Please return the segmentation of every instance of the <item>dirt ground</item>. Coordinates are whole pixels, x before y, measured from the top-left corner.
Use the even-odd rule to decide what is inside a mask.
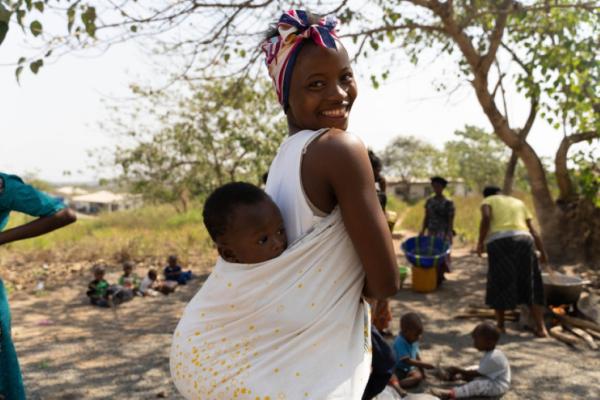
[[[200,277],[168,297],[138,298],[121,306],[116,311],[88,306],[85,294],[88,277],[84,273],[69,277],[70,286],[63,283],[37,294],[21,290],[10,297],[13,314],[13,334],[22,366],[29,400],[122,399],[181,399],[170,381],[168,362],[170,338],[185,305],[200,287],[208,270],[197,265],[193,269]],[[476,324],[477,320],[457,320],[452,318],[459,308],[472,304],[483,304],[485,281],[485,262],[464,250],[457,250],[454,255],[454,271],[442,288],[432,294],[418,294],[405,287],[392,302],[394,319],[392,327],[394,332],[398,332],[398,318],[403,312],[414,311],[422,315],[425,323],[425,332],[421,344],[422,358],[436,364],[454,364],[466,366],[476,364],[480,356],[471,346],[470,332]],[[509,325],[508,334],[501,339],[500,347],[510,360],[513,376],[512,389],[503,399],[600,399],[600,352],[570,348],[552,339],[534,339],[531,333],[519,331],[515,325]],[[421,389],[442,385],[432,377]],[[117,272],[107,275],[109,281],[116,281]]]

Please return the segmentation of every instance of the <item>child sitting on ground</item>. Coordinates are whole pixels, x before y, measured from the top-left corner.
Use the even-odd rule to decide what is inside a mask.
[[[181,266],[178,263],[178,259],[176,255],[170,255],[168,258],[168,265],[164,269],[164,276],[167,281],[174,281],[181,285],[185,285],[192,277],[192,271],[183,271]]]
[[[175,290],[177,283],[172,281],[163,282],[159,282],[156,270],[150,269],[147,274],[143,279],[140,284],[139,288],[139,292],[144,296],[155,296],[161,293],[167,295]]]
[[[224,260],[235,263],[260,263],[278,257],[287,247],[287,238],[282,217],[279,209],[270,197],[261,189],[251,184],[242,182],[233,182],[220,187],[209,196],[204,205],[203,214],[204,223],[209,234],[216,245],[219,254]]]
[[[500,336],[500,332],[495,326],[488,322],[484,322],[477,325],[472,333],[473,344],[476,349],[484,353],[477,370],[471,369],[463,369],[456,367],[447,368],[447,371],[449,380],[455,380],[462,379],[469,383],[454,388],[450,390],[437,390],[433,393],[443,399],[453,399],[482,396],[487,397],[504,395],[508,390],[510,386],[511,376],[511,372],[508,360],[502,351],[495,348]]]
[[[119,279],[118,284],[124,288],[131,290],[134,294],[138,292],[140,284],[140,280],[137,274],[133,273],[134,264],[130,261],[123,262],[123,275]]]
[[[110,307],[110,301],[109,284],[104,278],[105,273],[105,269],[104,265],[100,264],[96,264],[93,268],[94,278],[88,285],[88,290],[86,293],[90,300],[91,304],[101,307]]]
[[[422,335],[423,331],[423,325],[419,316],[415,313],[408,313],[403,315],[400,322],[401,328],[400,333],[394,342],[394,348],[396,359],[396,364],[395,373],[399,381],[399,385],[403,388],[411,388],[416,386],[425,379],[425,374],[424,369],[434,369],[433,365],[421,361],[419,351],[419,345],[418,341]]]

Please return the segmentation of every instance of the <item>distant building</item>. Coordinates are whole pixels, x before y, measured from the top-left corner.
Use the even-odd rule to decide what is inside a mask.
[[[71,199],[72,197],[86,194],[90,193],[88,191],[82,188],[77,187],[73,186],[65,186],[59,188],[55,190],[55,193],[60,196],[67,199]]]
[[[96,214],[102,212],[111,212],[139,208],[142,204],[142,200],[140,195],[123,194],[115,193],[104,190],[101,191],[75,196],[70,199],[71,206],[77,211],[89,214]]]
[[[406,180],[393,178],[387,180],[387,186],[386,191],[388,195],[393,195],[396,197],[405,201],[417,201],[421,199],[429,197],[433,193],[429,179],[410,179]],[[461,178],[455,179],[448,178],[447,192],[453,196],[459,196],[463,197],[469,194],[469,191],[465,183]]]

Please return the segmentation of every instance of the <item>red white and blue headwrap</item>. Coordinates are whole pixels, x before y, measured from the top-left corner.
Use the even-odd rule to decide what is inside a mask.
[[[322,47],[336,49],[335,40],[337,36],[335,30],[338,20],[332,16],[321,18],[317,24],[310,24],[307,13],[301,10],[289,10],[280,17],[277,26],[279,35],[263,43],[262,48],[265,54],[269,74],[273,81],[280,104],[286,109],[288,105],[290,81],[296,58],[305,40],[311,40],[316,44]]]

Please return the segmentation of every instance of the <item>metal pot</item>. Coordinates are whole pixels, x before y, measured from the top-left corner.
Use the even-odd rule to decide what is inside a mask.
[[[546,301],[548,305],[574,304],[578,301],[584,286],[587,282],[576,276],[569,276],[558,273],[551,274],[547,273],[542,273],[542,277]]]

